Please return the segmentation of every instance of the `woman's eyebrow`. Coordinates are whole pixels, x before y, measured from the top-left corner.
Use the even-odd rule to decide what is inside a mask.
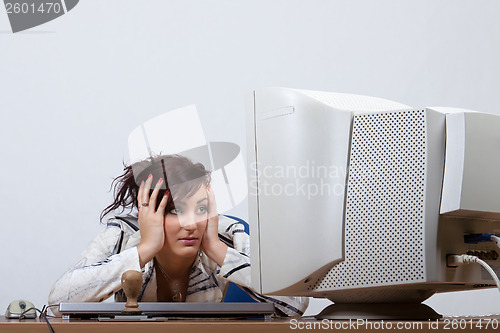
[[[200,200],[196,203],[198,204],[204,201],[205,200],[207,200],[207,198],[204,198]]]

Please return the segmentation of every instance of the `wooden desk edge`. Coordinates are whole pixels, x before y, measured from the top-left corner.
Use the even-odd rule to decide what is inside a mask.
[[[449,318],[438,322],[432,321],[366,321],[360,326],[356,326],[356,320],[348,321],[320,321],[298,318],[267,320],[225,320],[210,319],[178,320],[174,319],[163,322],[103,322],[87,320],[64,320],[60,318],[50,318],[50,322],[56,333],[63,332],[76,333],[92,331],[98,333],[113,333],[136,332],[141,329],[153,333],[160,332],[207,333],[208,329],[217,333],[256,332],[260,333],[305,331],[309,332],[316,331],[357,332],[361,333],[377,331],[399,331],[411,333],[416,332],[424,333],[429,332],[498,332],[500,319],[493,319]],[[16,333],[29,332],[48,332],[48,327],[44,320],[36,319],[19,321],[14,319],[10,319],[0,316],[0,332],[5,331]],[[398,324],[404,326],[400,329],[396,328]],[[482,321],[482,327],[475,325]],[[489,320],[489,324],[486,328],[487,320]]]

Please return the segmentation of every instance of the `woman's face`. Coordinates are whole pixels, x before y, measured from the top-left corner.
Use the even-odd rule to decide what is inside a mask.
[[[189,197],[185,197],[180,199],[174,199],[175,207],[172,211],[168,212],[164,220],[165,240],[164,248],[175,255],[183,257],[191,257],[197,253],[200,247],[203,236],[207,226],[208,210],[208,199],[205,185],[202,185],[196,193]]]

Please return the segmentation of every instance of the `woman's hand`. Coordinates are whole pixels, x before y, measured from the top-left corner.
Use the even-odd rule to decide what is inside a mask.
[[[149,195],[153,178],[151,173],[145,183],[144,180],[140,185],[137,198],[138,202],[138,220],[140,229],[141,239],[140,243],[137,246],[141,268],[155,256],[160,251],[164,244],[164,215],[169,193],[167,190],[161,201],[157,210],[155,212],[155,208],[159,191],[163,182],[162,178],[159,179],[151,195]]]
[[[211,188],[207,186],[208,206],[208,220],[207,227],[203,236],[201,246],[202,251],[211,259],[216,262],[220,266],[222,266],[226,255],[227,249],[227,245],[220,241],[218,234],[218,217],[216,203],[214,194]]]

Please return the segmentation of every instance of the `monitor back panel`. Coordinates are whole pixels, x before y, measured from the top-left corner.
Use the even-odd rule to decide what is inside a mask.
[[[358,114],[354,116],[347,188],[345,223],[345,260],[336,265],[322,278],[310,284],[309,290],[316,292],[326,291],[331,296],[331,291],[414,284],[429,281],[428,266],[430,260],[435,267],[435,241],[434,249],[426,245],[426,241],[432,241],[431,237],[436,237],[439,214],[439,199],[444,161],[444,116],[424,110],[410,110],[391,112]],[[383,288],[373,296],[381,300],[390,300],[392,296],[387,296],[388,291]],[[356,301],[356,293],[348,293],[349,297],[340,296],[334,300]],[[361,297],[366,301],[366,291],[361,291]],[[435,131],[434,126],[443,129]]]

